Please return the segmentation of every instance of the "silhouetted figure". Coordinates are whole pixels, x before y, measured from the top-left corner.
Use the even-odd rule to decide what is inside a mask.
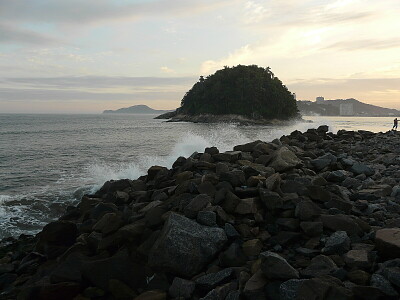
[[[392,130],[398,131],[397,130],[398,124],[398,120],[396,117],[394,120],[394,124]]]

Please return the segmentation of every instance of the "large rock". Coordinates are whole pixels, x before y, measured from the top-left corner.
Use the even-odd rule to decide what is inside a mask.
[[[199,211],[206,207],[212,200],[213,199],[209,196],[205,194],[200,194],[191,200],[189,204],[184,208],[184,213],[186,217],[191,218],[196,218]]]
[[[326,202],[332,199],[329,191],[325,190],[327,189],[323,187],[318,185],[310,185],[312,186],[307,186],[308,192],[309,197],[313,200],[321,202]]]
[[[314,217],[316,217],[320,215],[322,211],[320,207],[313,202],[309,200],[302,200],[296,205],[295,214],[300,220],[306,221],[310,220]]]
[[[371,265],[371,261],[369,256],[369,252],[366,250],[349,250],[344,256],[344,260],[346,264],[350,267],[360,268],[364,268],[366,269],[370,267]]]
[[[347,231],[337,231],[332,234],[327,240],[325,244],[325,246],[322,250],[323,253],[330,254],[343,254],[350,250],[350,245],[351,241],[346,232]]]
[[[174,298],[178,297],[182,297],[185,299],[190,299],[195,289],[195,282],[191,281],[177,277],[175,277],[169,289],[169,295]]]
[[[227,268],[215,273],[212,273],[204,275],[200,277],[195,280],[196,285],[196,289],[197,288],[204,292],[207,292],[219,285],[228,282],[231,277],[233,276],[234,272],[232,268]]]
[[[330,153],[328,153],[311,161],[312,166],[317,170],[319,171],[327,167],[332,163],[336,163],[337,161],[337,157]]]
[[[261,260],[261,269],[263,273],[267,278],[274,279],[285,279],[283,280],[292,279],[298,279],[299,275],[298,271],[291,266],[284,258],[277,254],[269,251],[267,251],[260,254]]]
[[[318,277],[320,276],[333,274],[334,272],[338,270],[338,269],[337,265],[333,262],[333,260],[328,257],[324,255],[320,255],[315,257],[311,260],[311,261],[310,265],[308,267],[301,271],[301,275],[305,277]]]
[[[371,285],[377,288],[384,294],[390,297],[397,297],[399,296],[398,292],[394,289],[390,282],[384,277],[381,275],[377,274],[373,274],[370,281]]]
[[[290,300],[297,299],[298,290],[303,282],[307,280],[304,279],[291,279],[281,284],[279,288],[279,292],[280,300]]]
[[[400,256],[400,228],[387,228],[376,231],[375,237],[375,241],[376,247],[378,251],[382,256],[395,258]]]
[[[355,220],[351,217],[347,215],[339,214],[335,215],[321,215],[321,220],[323,224],[324,227],[329,229],[333,231],[346,231],[349,236],[356,235],[362,236],[363,232],[363,231]]]
[[[314,300],[320,299],[335,300],[349,300],[353,299],[352,294],[349,290],[345,288],[341,282],[337,279],[329,276],[324,276],[326,277],[315,278],[307,280],[301,283],[297,291],[297,299]]]
[[[371,176],[375,173],[374,169],[364,164],[356,162],[351,166],[350,171],[354,173],[356,175],[364,174],[367,176]]]
[[[134,289],[141,287],[145,284],[145,277],[144,268],[137,263],[133,262],[129,255],[127,250],[122,250],[109,258],[87,262],[82,264],[83,274],[83,278],[89,282],[94,286],[98,287],[106,291],[109,289],[109,281],[112,279],[116,279],[126,284]]]
[[[56,221],[46,225],[43,229],[38,235],[38,241],[36,246],[36,250],[41,253],[45,253],[50,257],[55,257],[59,255],[65,251],[67,247],[71,246],[75,242],[78,232],[77,226],[73,223],[68,221]]]
[[[223,247],[227,241],[227,237],[223,229],[203,226],[185,217],[175,213],[171,213],[164,225],[163,229],[158,239],[153,246],[149,254],[149,265],[156,269],[160,269],[186,277],[190,277],[200,272],[215,256]]]
[[[278,172],[282,172],[293,168],[297,166],[301,165],[301,160],[298,159],[295,153],[290,150],[286,147],[281,147],[281,148],[274,152],[272,160],[268,166],[273,168]]]

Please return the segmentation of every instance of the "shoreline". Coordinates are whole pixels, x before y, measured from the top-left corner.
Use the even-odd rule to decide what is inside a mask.
[[[329,133],[326,125],[305,132],[295,131],[269,143],[258,141],[236,146],[230,151],[220,153],[214,146],[186,158],[178,157],[171,169],[159,166],[150,167],[147,174],[138,178],[106,182],[101,189],[92,195],[85,195],[76,207],[70,207],[60,219],[45,226],[38,235],[4,239],[0,248],[0,286],[2,299],[48,299],[72,299],[79,295],[80,299],[173,299],[180,295],[187,299],[252,299],[256,298],[289,299],[287,295],[302,297],[340,297],[344,299],[369,296],[373,293],[386,299],[396,299],[400,292],[396,279],[400,264],[395,258],[400,255],[400,187],[399,134],[395,132],[379,133],[339,130],[337,134]]]
[[[165,122],[181,122],[204,123],[234,123],[242,125],[264,125],[281,126],[290,124],[296,122],[300,122],[311,123],[310,121],[302,119],[302,117],[288,119],[284,120],[276,119],[254,119],[246,117],[247,116],[228,114],[230,115],[213,115],[209,114],[191,115],[178,114],[175,112],[171,112],[156,117],[155,119],[163,119],[168,120]]]

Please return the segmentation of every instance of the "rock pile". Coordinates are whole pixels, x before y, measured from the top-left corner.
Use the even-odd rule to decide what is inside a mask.
[[[330,133],[326,125],[303,133],[298,130],[269,143],[258,141],[234,147],[233,151],[221,153],[214,147],[206,148],[204,153],[195,153],[187,158],[179,157],[170,169],[159,166],[152,166],[146,175],[134,180],[108,181],[96,194],[84,196],[77,207],[70,207],[60,219],[47,225],[36,237],[21,236],[18,240],[10,239],[3,240],[0,250],[0,299],[133,299],[138,300],[157,299],[225,299],[398,299],[400,291],[400,167],[400,141],[394,133],[374,133],[363,131],[340,131],[336,134]]]

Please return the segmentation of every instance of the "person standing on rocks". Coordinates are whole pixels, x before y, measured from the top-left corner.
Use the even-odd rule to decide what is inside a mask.
[[[397,130],[398,124],[398,120],[396,117],[394,120],[394,124],[392,130],[398,131]]]

